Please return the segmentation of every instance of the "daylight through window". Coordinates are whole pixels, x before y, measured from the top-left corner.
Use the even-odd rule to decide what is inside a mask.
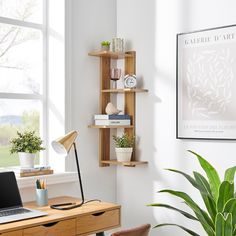
[[[46,0],[0,0],[0,167],[15,166],[20,164],[16,155],[10,155],[9,148],[9,140],[16,136],[16,131],[34,130],[38,134],[46,141],[47,136],[46,131],[46,104],[47,106],[46,91],[47,41],[46,32],[47,34],[46,23]],[[39,163],[39,157],[37,163]]]

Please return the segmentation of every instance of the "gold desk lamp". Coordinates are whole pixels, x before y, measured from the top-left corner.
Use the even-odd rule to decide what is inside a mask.
[[[72,147],[73,146],[75,154],[76,163],[78,176],[80,187],[82,201],[78,204],[74,203],[66,203],[51,205],[50,207],[54,209],[63,210],[67,210],[79,207],[83,205],[85,203],[83,189],[81,177],[79,164],[77,151],[75,141],[78,135],[78,132],[76,131],[72,131],[68,133],[52,142],[52,146],[56,153],[57,152],[59,154],[68,155]],[[86,203],[89,202],[88,200]]]

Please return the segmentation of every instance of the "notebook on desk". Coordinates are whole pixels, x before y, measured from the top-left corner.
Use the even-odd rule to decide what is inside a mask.
[[[5,223],[32,218],[43,216],[47,215],[47,213],[31,209],[25,208],[23,206],[21,198],[16,180],[14,172],[4,172],[0,173],[0,224]]]

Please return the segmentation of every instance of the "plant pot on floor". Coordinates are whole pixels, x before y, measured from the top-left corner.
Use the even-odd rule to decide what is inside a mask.
[[[18,153],[19,157],[20,163],[21,168],[34,168],[34,163],[36,155],[35,153],[30,153],[20,152]]]
[[[127,162],[131,161],[132,154],[133,148],[115,148],[117,159],[117,161],[122,162]]]

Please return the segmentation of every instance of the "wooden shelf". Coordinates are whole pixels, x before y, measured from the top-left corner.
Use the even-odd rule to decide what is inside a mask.
[[[133,89],[125,88],[123,89],[107,89],[101,90],[101,92],[106,93],[131,93],[144,92],[148,92],[148,89],[137,88]]]
[[[105,126],[99,125],[89,125],[88,128],[94,128],[103,129],[107,129],[111,128],[109,129],[115,128],[113,129],[122,128],[134,128],[134,126],[130,125],[125,125],[127,126],[123,125],[122,126],[120,125],[112,125],[108,126],[104,125]]]
[[[132,55],[127,53],[118,52],[104,51],[96,51],[88,53],[89,56],[105,57],[107,57],[113,59],[121,59],[125,58],[132,57]]]
[[[105,114],[105,110],[108,103],[111,102],[113,96],[117,95],[118,93],[122,93],[124,98],[124,113],[131,117],[131,125],[122,126],[116,125],[90,125],[87,127],[98,129],[99,137],[99,166],[104,167],[112,165],[120,165],[133,167],[137,165],[147,164],[147,161],[140,162],[135,160],[135,147],[134,147],[132,155],[130,162],[118,162],[117,160],[111,159],[110,154],[111,156],[111,137],[113,133],[110,129],[116,129],[123,128],[126,134],[135,136],[135,126],[136,118],[135,120],[136,100],[136,93],[143,92],[148,92],[148,89],[138,88],[132,89],[124,88],[112,89],[110,86],[110,69],[112,65],[112,59],[124,59],[124,74],[136,74],[136,51],[129,51],[122,53],[113,52],[107,51],[96,51],[94,52],[89,52],[88,55],[98,57],[100,62],[100,82],[99,105],[99,114]]]
[[[124,162],[120,162],[116,160],[109,160],[105,161],[100,161],[104,164],[118,165],[122,165],[128,167],[135,167],[137,165],[141,165],[148,164],[148,162],[146,161],[136,161]]]

